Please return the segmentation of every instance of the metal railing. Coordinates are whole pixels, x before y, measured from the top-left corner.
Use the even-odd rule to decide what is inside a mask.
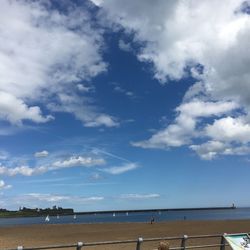
[[[75,244],[57,245],[46,246],[34,247],[27,247],[19,246],[16,248],[4,249],[0,249],[1,250],[43,250],[48,249],[71,248],[76,248],[76,250],[83,250],[85,246],[86,247],[109,245],[126,244],[130,244],[134,243],[135,245],[135,249],[137,250],[141,250],[141,247],[144,242],[161,241],[165,240],[166,241],[175,241],[180,239],[181,243],[180,247],[171,247],[168,249],[173,250],[198,249],[215,247],[221,250],[225,250],[225,247],[228,246],[222,234],[214,234],[210,235],[200,235],[190,236],[186,235],[173,237],[165,237],[151,238],[147,238],[143,239],[142,237],[137,238],[139,239],[131,240],[119,240],[113,241],[91,242],[79,242]],[[208,239],[211,238],[216,238],[220,239],[220,243],[215,244],[197,245],[193,245],[187,246],[187,241],[191,239]]]

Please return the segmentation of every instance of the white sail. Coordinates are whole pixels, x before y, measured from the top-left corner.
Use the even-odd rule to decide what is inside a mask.
[[[76,215],[74,215],[73,218],[76,219]]]
[[[113,217],[117,216],[115,215],[117,214],[113,213]]]
[[[47,215],[45,219],[46,222],[49,222],[50,220],[49,215]]]
[[[128,216],[128,214],[130,213],[126,212],[126,216]]]

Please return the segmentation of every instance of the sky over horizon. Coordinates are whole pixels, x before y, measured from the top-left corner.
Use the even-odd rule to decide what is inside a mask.
[[[21,206],[45,208],[55,206],[71,207],[78,211],[223,206],[250,206],[246,196],[249,185],[250,162],[250,1],[229,0],[225,2],[216,0],[195,1],[191,0],[158,0],[154,2],[147,0],[126,1],[118,0],[34,0],[2,0],[0,13],[0,208],[17,209]]]

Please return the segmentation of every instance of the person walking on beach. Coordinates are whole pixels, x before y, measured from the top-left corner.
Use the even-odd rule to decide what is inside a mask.
[[[153,215],[151,218],[150,224],[153,224],[155,220]]]

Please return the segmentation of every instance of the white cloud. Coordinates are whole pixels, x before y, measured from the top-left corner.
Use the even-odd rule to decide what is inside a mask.
[[[49,152],[45,150],[39,152],[37,152],[33,155],[38,158],[44,157],[47,157],[49,154]]]
[[[153,135],[149,140],[131,143],[135,146],[146,148],[160,148],[177,147],[191,143],[193,137],[200,136],[197,132],[197,124],[199,123],[199,119],[208,117],[219,116],[230,112],[236,109],[237,105],[231,102],[208,102],[197,100],[193,100],[193,101],[186,103],[181,104],[180,106],[176,108],[177,116],[174,123],[170,125]]]
[[[124,51],[128,52],[132,51],[132,47],[131,47],[130,43],[126,43],[125,41],[120,39],[118,43],[119,48]]]
[[[6,185],[4,181],[2,180],[0,180],[0,190],[7,189],[11,188],[13,186],[10,185]]]
[[[119,122],[113,117],[104,113],[99,112],[95,106],[93,105],[88,104],[94,101],[87,98],[80,97],[76,95],[72,95],[65,93],[60,93],[59,95],[58,93],[58,98],[57,103],[50,103],[47,105],[49,109],[55,112],[63,112],[72,113],[76,118],[77,119],[81,121],[85,127],[95,127],[102,126],[111,127],[115,127],[119,126]]]
[[[82,92],[89,92],[94,90],[94,87],[92,86],[86,86],[83,84],[77,84],[77,89]]]
[[[70,158],[53,162],[46,165],[33,167],[27,166],[8,167],[1,165],[0,166],[0,175],[14,176],[18,175],[31,176],[45,173],[51,171],[58,170],[66,168],[79,167],[84,167],[99,166],[105,164],[105,160],[101,158],[97,158],[78,156],[72,156]]]
[[[117,166],[103,169],[101,170],[103,171],[110,174],[115,175],[117,175],[125,173],[129,171],[131,171],[136,169],[140,166],[138,164],[134,163],[127,163],[121,166]]]
[[[28,107],[22,100],[17,98],[13,95],[9,93],[1,91],[0,92],[0,119],[3,119],[8,121],[13,124],[19,124],[24,120],[30,120],[37,123],[44,123],[54,118],[50,115],[46,116],[46,117],[41,114],[41,110],[38,106],[34,106]]]
[[[134,92],[127,90],[121,86],[117,83],[114,82],[110,84],[113,85],[113,89],[115,92],[123,94],[132,99],[132,98],[136,98],[136,96]]]
[[[32,199],[41,201],[50,202],[55,202],[62,201],[70,199],[70,197],[68,196],[59,195],[47,194],[33,193],[29,193],[31,194],[27,194],[26,196],[31,198]]]
[[[135,41],[144,42],[144,47],[141,48],[138,54],[138,59],[153,62],[155,67],[155,77],[164,82],[169,77],[173,79],[181,79],[185,74],[185,67],[188,65],[192,66],[197,62],[217,70],[221,61],[216,61],[229,52],[228,57],[236,53],[229,50],[235,45],[243,41],[239,38],[244,38],[243,42],[248,41],[249,17],[236,11],[243,1],[233,0],[218,3],[216,0],[208,0],[200,2],[188,1],[166,1],[162,0],[153,5],[149,0],[137,1],[127,1],[125,6],[122,0],[109,0],[98,3],[105,12],[108,20],[122,26],[128,32],[133,32]],[[224,61],[219,70],[227,67],[232,63],[236,65],[236,62]],[[246,44],[242,44],[238,48],[246,47]],[[193,33],[193,27],[197,29]]]
[[[61,161],[57,161],[53,163],[51,169],[66,168],[77,166],[82,166],[89,167],[97,165],[103,165],[106,163],[104,159],[100,158],[96,159],[97,158],[87,157],[77,156],[73,156],[69,158]]]
[[[137,200],[152,199],[158,198],[161,196],[158,194],[124,194],[119,197],[122,199]]]
[[[36,1],[14,0],[12,1],[5,0],[1,1],[0,18],[0,119],[8,121],[13,124],[21,124],[24,120],[29,120],[36,123],[42,123],[47,122],[52,119],[52,115],[44,115],[43,107],[50,102],[52,95],[56,101],[59,94],[68,92],[71,95],[76,95],[77,90],[76,85],[83,93],[83,89],[80,84],[83,80],[88,81],[93,77],[105,71],[107,67],[106,63],[102,59],[101,52],[103,45],[102,31],[96,28],[92,28],[92,23],[90,15],[86,9],[69,2],[64,6],[65,12],[54,9],[49,1]],[[114,126],[116,125],[112,118],[105,114],[99,112],[97,108],[91,109],[93,103],[86,105],[80,102],[76,110],[71,106],[70,110],[65,107],[68,103],[58,101],[57,105],[61,106],[61,111],[73,113],[78,118],[85,113],[92,113],[86,122],[96,122],[95,125]]]
[[[10,167],[2,166],[1,164],[0,169],[0,175],[5,175],[12,176],[19,175],[30,176],[38,174],[40,174],[44,173],[48,171],[48,168],[46,167],[40,166],[42,167],[32,167],[34,168],[27,166]]]
[[[103,2],[103,0],[91,0],[96,6],[100,6]]]
[[[98,3],[107,25],[116,25],[116,28],[120,28],[133,37],[133,42],[142,45],[137,52],[138,60],[153,63],[153,76],[163,83],[168,82],[169,79],[178,80],[187,77],[189,68],[193,77],[197,79],[197,83],[192,86],[184,96],[184,101],[177,109],[180,113],[172,124],[156,133],[148,140],[132,143],[136,146],[147,148],[157,148],[176,147],[193,144],[194,140],[198,139],[204,143],[218,139],[227,140],[231,147],[243,147],[243,145],[235,145],[234,142],[247,143],[248,137],[243,140],[242,136],[247,132],[249,124],[250,92],[250,55],[249,51],[250,29],[250,16],[242,11],[242,4],[247,2],[240,0],[230,0],[226,2],[214,0],[194,1],[167,1],[161,0],[152,5],[150,1],[127,1],[125,6],[122,0],[106,0]],[[239,110],[234,115],[235,123],[224,120],[225,111],[219,111],[218,102],[227,104],[238,105]],[[214,106],[210,106],[199,111],[199,107],[192,104],[197,100],[206,104],[213,102]],[[236,128],[237,132],[228,132],[227,127]],[[222,135],[213,136],[219,128]],[[204,130],[207,126],[207,134],[204,136]],[[214,118],[222,118],[220,122]]]
[[[119,126],[119,123],[112,117],[108,115],[104,114],[98,114],[100,115],[95,115],[97,116],[93,119],[85,123],[85,126],[88,127],[95,127],[102,126],[111,127],[115,127]]]
[[[191,145],[190,148],[196,152],[202,159],[207,160],[211,160],[215,158],[218,154],[220,154],[225,151],[226,147],[227,146],[223,143],[219,141],[210,141],[200,145]]]
[[[205,128],[206,134],[210,137],[217,140],[231,142],[236,142],[245,144],[250,142],[250,124],[245,121],[245,119],[240,117],[236,118],[229,117],[225,117],[217,120],[215,120],[213,124],[209,125]]]
[[[219,141],[208,141],[208,142],[198,145],[192,145],[191,144],[190,149],[194,150],[199,156],[201,159],[206,160],[211,160],[216,158],[220,155],[240,155],[238,156],[248,155],[250,152],[250,147],[248,146],[240,146],[236,144],[236,145],[230,143],[226,143]]]
[[[104,199],[104,197],[98,196],[85,197],[79,196],[61,195],[54,194],[50,194],[32,193],[23,195],[27,197],[27,199],[28,199],[36,201],[52,202],[69,201],[73,203],[74,202],[82,202],[80,203],[93,202],[100,201]]]

